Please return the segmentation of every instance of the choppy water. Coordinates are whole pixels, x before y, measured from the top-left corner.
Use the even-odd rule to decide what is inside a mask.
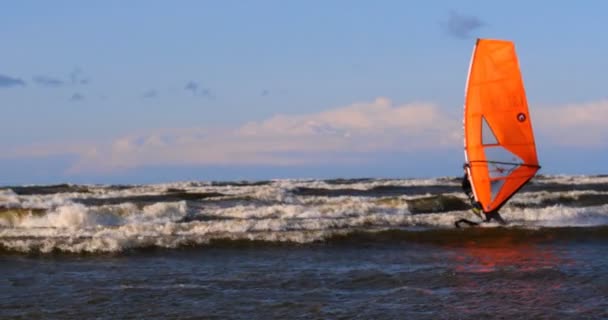
[[[481,319],[485,318],[596,319],[608,317],[608,176],[540,176],[514,197],[501,213],[511,223],[506,228],[491,224],[475,229],[455,230],[452,223],[458,218],[470,216],[455,177],[420,180],[289,180],[231,183],[188,182],[157,185],[121,186],[76,185],[8,187],[0,193],[0,318],[216,318],[270,319],[275,318],[330,319]]]

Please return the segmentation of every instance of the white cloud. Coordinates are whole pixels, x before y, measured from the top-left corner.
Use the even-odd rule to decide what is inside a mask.
[[[371,102],[359,103],[314,114],[277,115],[264,121],[247,123],[237,128],[168,129],[136,135],[121,137],[109,144],[78,149],[79,161],[72,167],[71,172],[115,170],[143,166],[166,165],[286,165],[340,163],[361,161],[375,152],[392,152],[435,149],[439,146],[455,146],[461,143],[461,122],[450,119],[433,104],[418,103],[394,105],[387,98],[379,98]]]
[[[601,101],[552,107],[531,108],[534,129],[538,132],[537,136],[537,140],[542,138],[554,145],[591,147],[604,145],[608,145],[608,128],[607,124],[608,114],[608,100]]]
[[[460,147],[462,143],[461,118],[450,116],[435,105],[426,103],[415,103],[396,105],[386,98],[379,98],[374,101],[354,104],[317,113],[293,115],[277,115],[263,121],[246,123],[236,128],[214,128],[162,129],[120,137],[108,143],[82,142],[67,144],[32,146],[7,154],[2,157],[41,157],[54,155],[75,154],[78,159],[69,172],[105,172],[144,166],[183,165],[297,165],[358,163],[371,158],[379,152],[423,152],[446,148]],[[537,144],[597,146],[608,142],[608,127],[603,124],[608,117],[608,100],[592,103],[554,107],[532,107],[532,121],[536,132]]]

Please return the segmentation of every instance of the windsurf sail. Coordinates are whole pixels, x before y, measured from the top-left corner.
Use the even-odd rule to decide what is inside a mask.
[[[540,168],[537,156],[534,136],[523,83],[513,41],[478,39],[472,55],[466,88],[464,112],[464,138],[465,160],[469,165],[468,172],[475,199],[480,202],[485,213],[498,210],[523,186],[533,177]]]

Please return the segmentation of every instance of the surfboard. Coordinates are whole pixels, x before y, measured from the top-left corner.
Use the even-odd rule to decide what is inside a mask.
[[[488,39],[477,39],[471,59],[465,92],[464,117],[464,145],[465,161],[469,164],[468,173],[475,199],[480,203],[484,212],[498,211],[509,199],[535,175],[540,168],[536,148],[533,130],[523,82],[514,45],[511,41]]]

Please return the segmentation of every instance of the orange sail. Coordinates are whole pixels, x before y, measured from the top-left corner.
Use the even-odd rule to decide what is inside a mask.
[[[533,132],[523,83],[513,42],[500,40],[478,39],[472,57],[466,88],[464,114],[464,137],[465,157],[469,165],[469,177],[476,200],[480,202],[485,213],[497,210],[512,196],[535,175],[540,168],[538,161]]]

